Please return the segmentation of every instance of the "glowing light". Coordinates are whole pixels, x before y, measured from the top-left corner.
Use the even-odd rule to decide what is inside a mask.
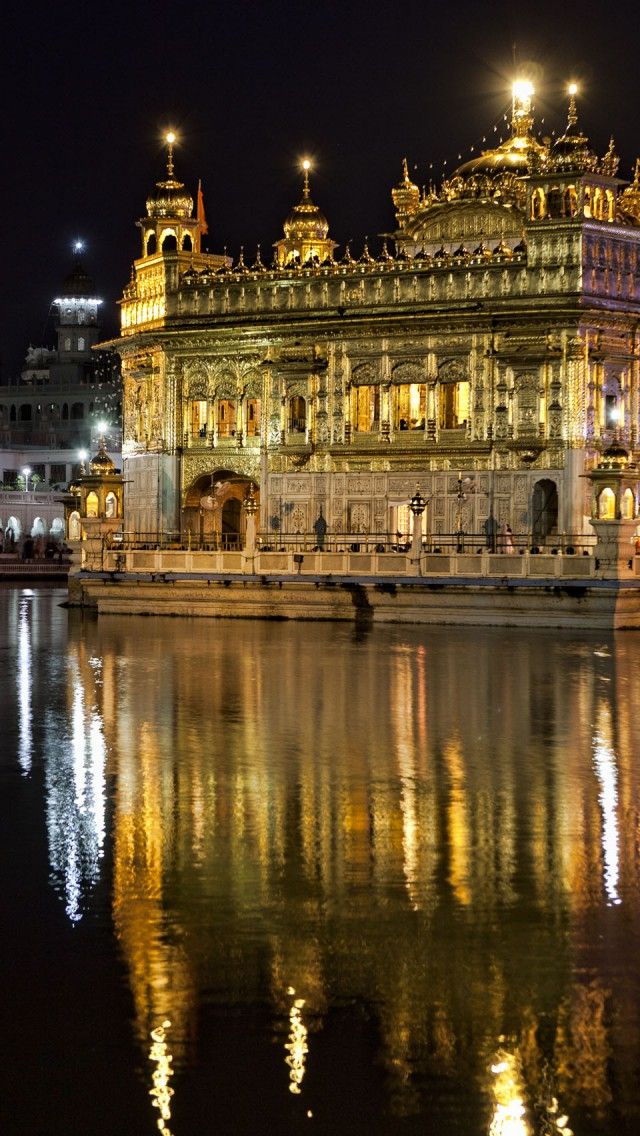
[[[30,629],[31,605],[29,600],[21,600],[19,616],[17,681],[19,705],[19,761],[24,775],[30,772],[32,760],[32,708],[31,704],[32,684],[31,634]]]
[[[578,86],[575,82],[571,82],[568,87],[568,92],[570,96],[574,97],[578,92]]]
[[[77,238],[73,243],[73,251],[78,254],[84,251],[85,246],[85,242],[81,239]]]
[[[308,171],[311,169],[311,163],[309,159],[304,159],[302,162],[302,166],[303,170]]]
[[[155,1065],[152,1075],[152,1087],[149,1091],[152,1101],[153,1107],[158,1109],[160,1114],[157,1123],[158,1129],[166,1136],[171,1136],[171,1132],[166,1123],[171,1117],[171,1099],[174,1094],[174,1090],[170,1085],[170,1080],[173,1075],[172,1058],[166,1043],[166,1032],[172,1024],[169,1020],[164,1020],[161,1025],[152,1030],[150,1035],[153,1043],[149,1053],[149,1058]]]
[[[173,145],[177,139],[177,134],[173,131],[168,131],[165,136],[165,140],[169,145]]]
[[[308,1047],[307,1043],[308,1031],[302,1020],[301,1012],[305,1004],[304,999],[296,998],[290,1009],[289,1016],[290,1028],[287,1042],[284,1047],[287,1052],[286,1063],[289,1067],[289,1091],[296,1096],[301,1093],[301,1083],[305,1074]],[[287,992],[290,996],[295,994],[295,990],[289,986]]]
[[[600,788],[599,801],[602,819],[602,830],[601,841],[604,866],[604,885],[609,904],[618,906],[622,901],[618,891],[619,877],[618,789],[618,780],[617,761],[615,753],[605,738],[597,735],[594,739],[594,765]],[[601,725],[604,733],[608,723],[601,719]]]
[[[514,82],[512,86],[512,94],[515,101],[522,102],[527,102],[534,96],[534,88],[531,82],[525,79],[519,79]]]
[[[512,1054],[503,1051],[499,1055],[500,1059],[489,1067],[495,1079],[491,1087],[495,1102],[494,1109],[489,1130],[489,1136],[531,1136],[531,1129],[526,1117],[526,1111],[524,1106],[520,1072],[516,1057]]]

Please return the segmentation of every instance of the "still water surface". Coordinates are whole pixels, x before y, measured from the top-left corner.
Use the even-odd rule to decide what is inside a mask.
[[[170,1136],[313,1133],[532,1136],[637,1133],[640,1129],[640,895],[639,880],[640,637],[473,629],[388,628],[356,633],[351,626],[87,616],[61,608],[64,592],[7,587],[0,591],[1,833],[3,1040],[0,1130],[7,1136]]]

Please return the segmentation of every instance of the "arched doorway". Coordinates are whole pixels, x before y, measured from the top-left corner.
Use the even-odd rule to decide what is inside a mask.
[[[535,483],[533,491],[532,508],[532,541],[534,545],[542,545],[551,533],[557,532],[558,516],[558,496],[556,483],[549,479],[544,479]]]
[[[242,504],[251,487],[256,500],[260,500],[258,486],[251,478],[227,469],[218,469],[197,478],[186,491],[182,513],[182,538],[193,548],[224,549],[239,549],[243,546],[246,521]]]
[[[241,502],[237,497],[233,496],[228,498],[223,504],[221,514],[221,536],[223,549],[240,548],[241,532]]]

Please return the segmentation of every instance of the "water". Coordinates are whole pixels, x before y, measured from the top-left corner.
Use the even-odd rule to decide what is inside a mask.
[[[638,785],[640,636],[473,629],[383,628],[357,634],[351,626],[83,616],[60,607],[63,591],[14,588],[0,590],[1,845],[3,1017],[0,1110],[2,1136],[133,1136],[213,1134],[486,1134],[492,1136],[636,1133],[640,1124],[640,825]]]

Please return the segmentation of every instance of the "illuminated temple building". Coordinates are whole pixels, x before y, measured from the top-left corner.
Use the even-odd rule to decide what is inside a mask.
[[[203,251],[204,214],[174,173],[173,135],[169,140],[167,173],[150,195],[140,226],[142,249],[122,298],[121,337],[117,342],[124,374],[125,529],[240,542],[245,522],[242,502],[251,487],[260,504],[260,533],[310,533],[321,516],[332,533],[392,534],[409,531],[408,501],[417,484],[429,502],[428,524],[432,533],[481,533],[501,523],[540,546],[557,534],[589,534],[590,491],[584,476],[613,441],[634,457],[640,421],[638,317],[640,313],[640,164],[631,183],[620,180],[613,139],[603,157],[597,156],[578,119],[575,88],[571,88],[566,128],[553,140],[537,137],[529,85],[515,84],[508,140],[461,165],[439,188],[418,189],[405,166],[392,194],[396,229],[375,257],[365,241],[362,253],[338,247],[313,196],[305,163],[302,199],[291,209],[269,268],[260,257],[237,260]]]

